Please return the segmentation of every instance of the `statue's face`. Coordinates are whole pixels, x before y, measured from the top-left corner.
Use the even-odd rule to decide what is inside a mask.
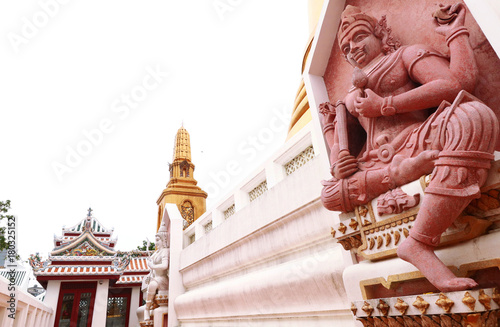
[[[368,27],[361,25],[352,29],[344,38],[340,46],[341,50],[351,65],[355,67],[362,68],[367,65],[380,54],[382,53],[382,41],[376,37]]]
[[[161,248],[165,247],[164,246],[163,242],[159,234],[158,233],[155,237],[155,242],[158,249]]]

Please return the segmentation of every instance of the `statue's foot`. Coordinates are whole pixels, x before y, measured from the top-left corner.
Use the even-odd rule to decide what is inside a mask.
[[[435,150],[427,150],[412,158],[407,158],[397,155],[394,157],[390,167],[391,176],[397,185],[403,185],[419,178],[423,175],[431,173],[435,166],[435,161],[439,155],[439,151]]]
[[[456,291],[469,290],[474,288],[478,286],[478,285],[473,279],[469,278],[460,278],[456,277],[449,280],[444,281],[438,286],[434,285],[443,292],[451,292]]]
[[[403,242],[398,247],[397,253],[400,258],[416,266],[425,277],[438,289],[443,292],[459,291],[464,290],[471,289],[479,285],[473,280],[469,278],[457,278],[450,269],[448,269],[442,261],[435,255],[433,247],[416,240],[410,236]]]

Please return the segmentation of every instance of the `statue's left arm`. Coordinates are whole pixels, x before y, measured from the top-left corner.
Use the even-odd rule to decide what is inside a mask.
[[[465,6],[461,3],[456,4],[439,10],[452,15],[456,14],[456,18],[448,24],[439,25],[439,20],[435,21],[437,27],[436,32],[444,36],[446,43],[450,50],[450,62],[449,69],[455,77],[460,83],[462,89],[473,94],[477,81],[477,77],[479,73],[474,54],[469,38],[469,30],[464,26],[466,13]]]

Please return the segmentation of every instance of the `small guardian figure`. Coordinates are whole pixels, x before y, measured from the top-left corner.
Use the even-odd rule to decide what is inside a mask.
[[[164,221],[161,225],[155,238],[156,250],[148,259],[148,266],[150,269],[150,273],[143,281],[143,286],[146,290],[146,303],[144,313],[144,320],[146,321],[150,320],[151,310],[158,306],[155,306],[155,296],[160,292],[167,293],[169,288],[169,267],[170,247],[169,243],[170,239],[170,225],[167,227]]]

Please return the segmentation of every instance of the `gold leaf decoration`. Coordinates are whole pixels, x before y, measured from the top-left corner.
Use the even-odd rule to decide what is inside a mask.
[[[397,302],[394,306],[402,315],[405,315],[406,312],[409,306],[409,305],[400,298],[399,299],[398,297]]]
[[[425,314],[426,311],[429,306],[429,303],[425,301],[422,297],[418,296],[417,295],[416,300],[413,304],[413,306],[417,308],[421,313],[421,314]]]
[[[494,300],[496,304],[500,306],[500,295],[498,291],[498,288],[495,288],[492,295],[493,302]]]
[[[362,309],[368,316],[372,316],[371,315],[374,309],[370,304],[369,302],[365,301],[363,306]]]
[[[331,229],[331,233],[332,237],[335,237],[336,232],[334,228],[332,226]]]
[[[338,229],[342,234],[346,234],[345,233],[347,229],[347,227],[342,223],[341,222],[338,228]]]
[[[388,232],[385,236],[386,241],[385,244],[387,246],[389,246],[391,242],[391,237],[389,233]]]
[[[390,308],[388,305],[386,305],[388,304],[381,299],[380,298],[379,303],[377,306],[377,309],[381,312],[383,316],[387,316]]]
[[[373,248],[375,244],[375,240],[373,238],[369,238],[368,240],[369,244],[369,248],[370,250],[373,249]]]
[[[403,231],[403,233],[406,239],[409,235],[409,233],[408,229],[404,228]]]
[[[358,226],[358,222],[354,219],[352,218],[349,224],[350,227],[354,230],[356,230]]]
[[[399,243],[401,235],[400,234],[398,231],[395,231],[394,236],[394,244],[397,245]]]
[[[379,235],[377,238],[377,249],[379,249],[383,244],[383,237]]]
[[[365,217],[366,217],[366,216],[368,212],[368,208],[365,206],[360,206],[358,210],[360,216]]]
[[[346,239],[342,240],[338,240],[339,243],[343,246],[344,250],[348,251],[348,250],[352,249],[352,245],[350,241],[348,240],[350,239]]]
[[[464,295],[464,299],[463,297],[462,301],[471,311],[474,311],[475,307],[476,298],[475,300],[475,298],[471,296],[469,292],[466,292]]]
[[[351,310],[354,316],[356,316],[357,310],[357,308],[353,302],[351,304]]]
[[[362,245],[361,236],[359,235],[355,235],[352,237],[350,237],[350,241],[351,241],[353,247],[356,248]]]
[[[491,308],[491,297],[490,297],[486,294],[485,294],[484,290],[481,289],[479,292],[479,296],[478,298],[479,302],[483,305],[486,310],[490,310]]]
[[[446,312],[449,313],[451,308],[454,304],[454,302],[445,295],[442,292],[439,296],[439,298],[436,302],[436,306],[437,305]]]

